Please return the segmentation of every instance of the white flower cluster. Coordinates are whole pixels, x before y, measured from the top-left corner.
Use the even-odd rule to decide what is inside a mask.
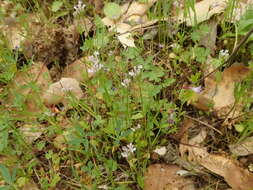
[[[98,57],[99,56],[99,52],[96,51],[92,54],[94,55],[88,56],[88,60],[94,64],[89,68],[87,70],[88,73],[93,74],[100,70],[103,66],[103,65],[98,62],[100,61]]]
[[[126,146],[123,146],[122,148],[123,152],[121,153],[122,157],[127,158],[136,151],[136,147],[131,143]]]
[[[142,127],[141,126],[139,123],[136,127],[131,128],[132,131],[134,132]]]
[[[74,11],[73,15],[75,16],[79,15],[83,10],[84,12],[84,8],[87,6],[80,0],[79,0],[77,5],[74,6]]]
[[[229,50],[225,49],[225,51],[223,48],[221,51],[220,49],[219,56],[220,57],[228,57],[229,55]]]
[[[128,72],[128,75],[131,76],[124,79],[121,83],[122,86],[127,87],[131,81],[130,77],[135,77],[136,76],[140,73],[143,68],[143,66],[141,65],[137,65],[139,66],[134,66],[134,68]]]
[[[131,71],[130,70],[128,74],[133,77],[137,76],[141,71],[143,67],[142,65],[137,65],[139,66],[134,66],[134,67]]]

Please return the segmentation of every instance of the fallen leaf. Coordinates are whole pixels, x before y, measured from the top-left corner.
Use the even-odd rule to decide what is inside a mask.
[[[120,34],[117,37],[124,47],[135,47],[134,39],[133,38],[131,33],[126,31],[129,31],[132,27],[130,25],[123,23],[121,23],[117,26],[116,31]]]
[[[93,55],[91,55],[93,56],[83,57],[77,60],[71,64],[66,66],[62,74],[62,77],[67,78],[73,78],[77,80],[79,82],[83,82],[93,77],[97,71],[98,71],[102,68],[102,64],[99,63],[99,59]]]
[[[233,14],[232,19],[231,17],[229,21],[233,23],[234,23],[240,20],[242,16],[246,13],[247,9],[251,7],[253,3],[253,1],[252,0],[244,1],[240,0],[236,3],[235,4],[235,8],[233,10]]]
[[[166,147],[164,145],[163,147],[157,148],[152,152],[154,152],[161,156],[165,155],[167,151]]]
[[[60,103],[62,103],[65,105],[69,104],[68,103],[68,99],[66,98],[70,96],[68,95],[73,95],[75,98],[80,99],[83,95],[83,93],[79,85],[79,83],[76,79],[70,78],[62,78],[61,80],[55,83],[51,84],[47,91],[43,94],[42,98],[44,103],[48,106]]]
[[[87,79],[88,78],[87,74],[88,76],[87,65],[85,64],[86,60],[84,56],[83,58],[77,60],[73,63],[69,65],[66,66],[63,72],[62,76],[66,78],[70,78],[72,77],[77,80],[77,81],[82,82],[86,79],[85,78]]]
[[[45,130],[41,125],[37,124],[25,124],[19,128],[20,131],[23,135],[26,142],[30,144],[40,137],[43,133]]]
[[[82,33],[84,33],[85,36],[89,36],[88,35],[92,28],[94,24],[90,21],[92,20],[86,17],[85,18],[81,17],[74,17],[74,26],[75,26],[77,31],[81,34]]]
[[[157,0],[148,0],[148,1],[144,3],[136,2],[131,2],[131,4],[127,3],[121,6],[121,17],[118,19],[114,20],[107,17],[103,18],[102,20],[105,25],[109,27],[111,31],[115,31],[118,33],[117,37],[124,47],[135,47],[134,40],[130,31],[134,28],[134,26],[146,23],[147,21],[146,13],[147,11]]]
[[[194,10],[190,9],[189,15],[185,16],[184,10],[181,10],[178,16],[178,18],[179,22],[183,22],[185,21],[188,26],[191,26],[202,22],[209,19],[209,18],[215,14],[218,14],[224,11],[227,6],[227,2],[224,0],[202,0],[204,1],[197,2],[195,5]]]
[[[242,64],[233,64],[232,66],[224,70],[221,75],[221,81],[217,82],[214,76],[214,74],[210,76],[205,79],[205,88],[202,92],[198,94],[198,100],[192,104],[198,108],[205,110],[211,109],[212,110],[221,118],[225,116],[228,118],[233,118],[239,115],[242,109],[242,104],[241,106],[238,102],[234,107],[235,101],[234,93],[235,87],[236,82],[240,82],[247,77],[250,72],[250,69]],[[209,104],[212,103],[212,108]],[[213,69],[208,69],[211,70]]]
[[[228,158],[222,155],[217,155],[209,154],[205,151],[203,152],[195,152],[196,157],[198,157],[197,162],[209,170],[223,177],[226,182],[233,188],[231,189],[242,190],[248,190],[253,188],[253,173],[251,173],[246,169],[242,168],[237,161],[232,159],[233,158]],[[201,155],[205,154],[205,156],[204,157]]]
[[[195,190],[194,182],[190,179],[177,175],[178,171],[182,170],[182,169],[175,165],[155,164],[149,166],[147,172],[145,173],[144,180],[144,190]]]
[[[212,19],[207,22],[207,26],[209,27],[209,31],[206,35],[202,36],[200,40],[199,45],[203,45],[205,47],[210,49],[212,56],[215,52],[216,46],[217,28],[218,22],[214,19]]]
[[[180,144],[181,153],[183,156],[187,152],[189,156],[189,160],[201,165],[202,166],[206,168],[212,172],[219,175],[223,177],[226,182],[233,188],[231,189],[241,190],[245,190],[253,188],[253,174],[251,173],[246,169],[242,168],[239,164],[239,162],[233,159],[228,157],[229,156],[221,155],[211,154],[207,152],[207,148],[203,147],[201,147],[200,143],[205,139],[207,135],[203,133],[203,129],[198,135],[189,140],[188,145],[184,144]]]
[[[235,155],[238,156],[246,156],[252,154],[253,154],[253,137],[249,137],[247,138],[243,141],[237,144],[231,145],[229,145],[230,152]]]

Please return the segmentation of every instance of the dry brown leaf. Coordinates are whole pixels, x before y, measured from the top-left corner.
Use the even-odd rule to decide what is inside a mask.
[[[25,124],[19,128],[20,132],[22,133],[24,137],[26,142],[30,144],[40,137],[45,130],[40,124]]]
[[[48,90],[43,94],[42,98],[44,103],[48,106],[60,103],[62,103],[66,106],[68,103],[68,99],[66,98],[70,96],[68,95],[73,95],[75,98],[80,99],[83,95],[83,93],[79,85],[79,83],[76,79],[70,78],[62,78],[61,80],[55,83],[51,84]]]
[[[198,95],[199,97],[198,101],[193,104],[199,109],[211,107],[206,102],[213,103],[212,111],[213,110],[220,117],[228,116],[226,117],[229,118],[233,118],[239,115],[242,108],[242,107],[239,103],[234,106],[235,101],[234,92],[236,82],[241,82],[250,72],[249,68],[245,66],[242,64],[233,64],[232,66],[224,70],[221,77],[221,81],[217,82],[214,76],[215,75],[212,75],[205,80],[205,90],[203,91]],[[208,69],[211,70],[213,69]]]
[[[218,22],[214,19],[212,19],[207,22],[207,26],[209,27],[209,32],[200,39],[199,45],[203,45],[205,47],[210,49],[212,55],[213,54],[214,54],[216,47],[217,28]]]
[[[247,9],[253,5],[253,1],[251,0],[240,0],[235,4],[235,8],[233,10],[233,17],[228,21],[234,22],[232,23],[239,21],[242,16],[246,13]]]
[[[224,179],[233,189],[238,190],[248,190],[253,188],[253,174],[248,171],[248,170],[241,167],[240,167],[239,163],[231,158],[228,158],[224,157],[226,156],[209,154],[205,151],[201,152],[195,152],[196,157],[202,157],[197,159],[197,162],[209,170],[223,177],[224,177]],[[206,154],[204,157],[201,155]]]
[[[86,17],[85,18],[81,17],[74,17],[74,25],[79,33],[84,33],[85,36],[87,36],[91,30],[94,24],[90,21],[92,20]]]
[[[104,1],[102,0],[90,0],[90,4],[91,2],[93,4],[95,8],[95,12],[98,14],[101,13],[104,3]]]
[[[67,66],[66,67],[63,72],[62,76],[66,78],[71,78],[71,77],[75,79],[80,82],[82,82],[89,77],[91,77],[88,72],[87,69],[87,65],[85,64],[86,60],[86,58],[84,57],[82,58],[77,60],[73,63]]]
[[[206,168],[212,172],[221,176],[225,178],[224,179],[233,189],[238,190],[245,190],[253,188],[253,174],[248,171],[248,170],[241,167],[237,161],[223,155],[219,155],[211,154],[207,152],[207,148],[203,147],[200,146],[200,143],[206,138],[206,134],[202,130],[198,135],[189,140],[188,145],[180,145],[181,154],[185,156],[185,152],[187,152],[189,156],[189,160],[193,161],[198,164]]]
[[[77,80],[78,82],[82,82],[86,81],[94,76],[98,70],[99,71],[102,67],[102,64],[99,63],[99,59],[93,55],[92,56],[84,57],[81,58],[77,60],[71,64],[65,67],[65,68],[62,74],[62,77],[67,78],[73,78]]]
[[[227,6],[227,2],[224,0],[204,0],[195,4],[195,8],[194,12],[191,8],[190,13],[186,18],[184,15],[184,10],[181,10],[178,17],[179,22],[181,22],[185,21],[188,26],[193,26],[191,25],[197,24],[209,19],[209,18],[215,14],[218,14],[224,11]],[[195,17],[196,19],[196,24],[195,21]]]
[[[134,25],[137,25],[144,24],[149,21],[147,21],[146,13],[147,11],[157,0],[148,0],[148,1],[144,3],[136,2],[132,2],[129,6],[129,2],[121,6],[121,10],[122,14],[121,18],[115,21],[111,19],[106,17],[102,19],[103,23],[107,26],[111,27],[110,30],[114,30],[115,31],[119,34],[117,37],[124,47],[135,47],[134,40],[130,31],[134,28]],[[131,25],[129,24],[131,21]]]
[[[175,16],[175,19],[180,21],[180,23],[185,21],[186,22],[188,26],[193,26],[191,25],[197,24],[209,19],[211,17],[216,14],[223,13],[228,6],[229,1],[223,0],[201,0],[203,1],[199,1],[195,4],[195,8],[194,10],[190,9],[190,14],[185,17],[184,14],[184,10],[182,7],[181,10],[178,16]],[[235,7],[233,10],[233,17],[229,17],[228,19],[230,19],[228,21],[233,23],[239,20],[240,20],[241,17],[246,11],[253,3],[253,1],[251,0],[239,0],[235,2]],[[196,18],[196,24],[195,21],[195,16]]]
[[[182,169],[175,165],[155,164],[154,164],[149,166],[144,178],[144,190],[195,190],[194,182],[191,180],[187,178],[182,177],[178,175],[177,176],[177,171],[181,170]]]
[[[38,186],[36,184],[33,180],[30,180],[29,182],[25,184],[22,188],[22,190],[39,190]]]
[[[26,34],[27,36],[27,31],[25,28],[23,23],[25,23],[30,27],[28,28],[32,28],[34,27],[34,23],[37,23],[38,21],[37,16],[34,14],[28,14],[23,17],[22,23],[19,23],[17,18],[12,16],[9,16],[4,18],[4,22],[0,25],[0,30],[1,30],[8,41],[9,47],[12,49],[17,49],[21,47],[22,43],[25,39]]]
[[[247,138],[243,141],[237,144],[231,145],[229,145],[229,148],[232,154],[233,153],[234,155],[241,156],[246,156],[252,154],[253,154],[253,137],[249,137]]]

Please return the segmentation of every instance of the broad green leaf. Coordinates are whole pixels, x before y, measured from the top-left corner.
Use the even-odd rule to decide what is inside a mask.
[[[52,5],[52,8],[51,8],[53,12],[56,12],[62,7],[63,3],[62,1],[54,1]]]
[[[7,147],[8,143],[8,131],[7,130],[3,130],[1,131],[0,132],[0,152],[4,150],[3,149]]]
[[[140,113],[138,113],[134,115],[130,118],[134,120],[143,118],[143,115]]]
[[[120,18],[121,14],[122,14],[121,9],[119,5],[115,3],[107,3],[104,8],[104,12],[105,14],[108,18],[116,20]]]
[[[12,184],[13,183],[10,173],[8,169],[5,165],[1,164],[0,165],[0,172],[3,178],[8,184]]]
[[[9,190],[10,188],[9,184],[8,186],[4,186],[0,187],[0,190]]]

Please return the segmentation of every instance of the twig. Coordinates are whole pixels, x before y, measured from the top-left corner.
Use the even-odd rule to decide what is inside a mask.
[[[198,119],[192,117],[187,115],[184,116],[186,117],[193,120],[194,121],[195,121],[206,126],[207,127],[212,129],[222,135],[224,134],[222,132],[211,125]]]

